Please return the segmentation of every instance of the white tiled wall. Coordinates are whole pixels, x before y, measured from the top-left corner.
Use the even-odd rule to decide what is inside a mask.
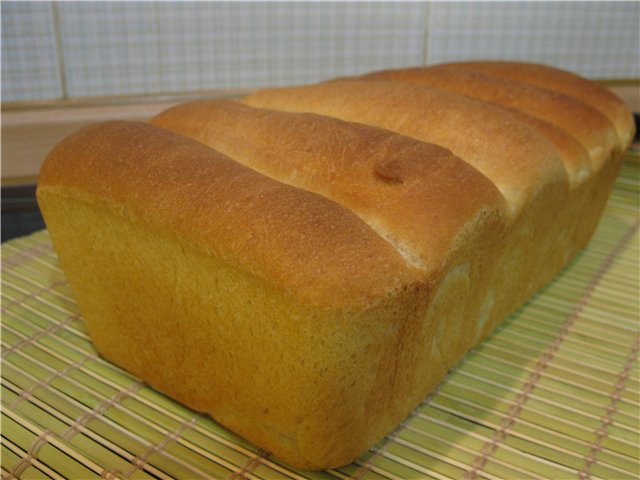
[[[345,3],[332,5],[302,2],[293,4],[275,3],[145,3],[128,2],[124,3],[60,3],[62,42],[65,55],[65,73],[70,96],[103,95],[260,86],[308,82],[327,77],[351,74],[388,65],[407,65],[423,61],[423,34],[426,22],[423,6],[417,3],[394,5],[382,3]]]
[[[57,98],[63,95],[60,71],[60,63],[57,56],[52,7],[51,2],[4,2],[1,4],[2,18],[2,100],[19,100],[49,98]]]
[[[511,2],[436,2],[432,4],[429,26],[429,63],[478,58],[520,59],[557,65],[593,78],[640,78],[640,2]]]
[[[640,2],[343,2],[339,3],[319,2],[2,2],[2,101],[185,91],[220,88],[246,88],[310,82],[377,69],[469,58],[498,58],[530,60],[553,64],[596,78],[640,78],[639,39]]]

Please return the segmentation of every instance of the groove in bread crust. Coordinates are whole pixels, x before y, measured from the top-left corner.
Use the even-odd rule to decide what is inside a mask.
[[[493,229],[504,229],[505,200],[493,184],[479,172],[442,147],[421,142],[389,131],[312,114],[300,114],[258,109],[227,99],[185,103],[162,112],[152,123],[197,140],[249,167],[282,182],[323,195],[354,212],[391,244],[411,263],[431,274],[442,268],[455,253],[456,245],[469,240],[460,236],[462,231],[473,231],[477,222],[491,224]]]
[[[519,82],[558,92],[577,99],[593,107],[605,115],[614,126],[619,137],[618,154],[623,154],[632,142],[635,132],[635,124],[631,113],[622,100],[604,87],[570,72],[546,65],[522,62],[485,60],[487,61],[471,61],[438,65],[437,67],[453,71],[461,70],[475,72]]]
[[[561,191],[568,189],[568,175],[560,156],[551,143],[504,108],[437,89],[386,81],[337,80],[326,83],[306,86],[263,90],[242,99],[243,103],[257,107],[288,111],[311,112],[388,129],[424,141],[434,143],[449,149],[457,156],[477,169],[491,180],[506,198],[513,216],[517,216],[536,195],[546,195],[545,190]]]
[[[485,101],[494,103],[517,110],[543,121],[535,125],[562,153],[574,186],[580,183],[605,164],[611,152],[617,150],[619,141],[615,130],[609,119],[591,106],[564,94],[523,83],[454,68],[446,64],[438,66],[410,68],[377,72],[365,75],[365,79],[398,81],[438,88]],[[585,157],[572,142],[578,142],[588,152]]]

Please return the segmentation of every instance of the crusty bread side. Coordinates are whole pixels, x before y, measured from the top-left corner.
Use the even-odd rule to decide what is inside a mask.
[[[471,71],[540,87],[549,90],[559,92],[579,100],[595,108],[607,117],[614,126],[620,140],[620,153],[624,153],[634,139],[635,125],[632,114],[623,101],[606,88],[571,72],[545,65],[524,62],[502,61],[488,61],[473,61],[443,64],[432,67],[450,71]]]
[[[530,277],[541,279],[538,286],[546,283],[542,279],[549,278],[554,269],[558,270],[586,244],[594,231],[621,163],[623,154],[634,134],[632,116],[626,107],[606,89],[573,74],[546,66],[508,62],[467,62],[375,72],[364,75],[364,79],[404,82],[441,89],[500,105],[519,112],[521,118],[529,117],[528,123],[556,147],[568,171],[570,183],[570,194],[564,202],[562,208],[555,208],[556,222],[549,234],[557,237],[557,245],[548,249],[545,255],[540,256],[539,263],[548,267]]]

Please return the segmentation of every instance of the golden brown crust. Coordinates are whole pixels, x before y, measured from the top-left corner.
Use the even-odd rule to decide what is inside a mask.
[[[398,248],[410,262],[431,273],[445,265],[452,252],[454,239],[464,231],[467,235],[489,222],[493,229],[499,228],[499,218],[506,207],[504,199],[493,184],[475,169],[443,148],[370,126],[345,122],[324,116],[259,109],[228,100],[211,100],[186,103],[167,110],[152,120],[154,124],[195,139],[264,174],[294,186],[318,193],[337,202],[355,213]]]
[[[606,88],[573,73],[550,66],[523,62],[489,61],[470,61],[441,65],[445,69],[471,71],[524,83],[564,94],[577,99],[595,108],[607,117],[615,128],[621,143],[620,153],[625,152],[633,139],[635,131],[635,124],[631,113],[624,102]]]
[[[328,302],[335,305],[364,306],[385,294],[416,280],[416,275],[397,252],[351,212],[318,195],[283,184],[261,175],[194,141],[160,128],[135,122],[108,122],[86,127],[66,139],[51,152],[45,161],[39,177],[39,190],[75,196],[80,200],[117,209],[120,213],[179,237],[182,242],[196,246],[274,284],[306,302]]]
[[[559,149],[570,173],[573,185],[577,185],[604,164],[611,153],[619,149],[619,141],[615,130],[609,119],[591,106],[564,94],[515,81],[485,75],[469,70],[456,69],[454,65],[445,64],[431,67],[381,71],[366,75],[362,78],[399,81],[437,88],[515,109],[545,122],[530,122]],[[589,154],[580,153],[580,147],[573,144],[576,140]]]
[[[504,108],[437,89],[389,81],[339,80],[320,84],[298,87],[263,90],[244,98],[242,102],[252,106],[290,111],[319,113],[349,121],[360,122],[388,129],[414,138],[446,147],[491,179],[508,201],[512,214],[517,215],[535,195],[548,188],[561,193],[568,188],[568,174],[556,149],[541,135],[524,122]]]
[[[299,465],[318,467],[339,465],[386,434],[432,389],[442,376],[489,327],[477,324],[478,311],[490,315],[492,301],[488,296],[489,283],[506,231],[506,203],[495,186],[483,175],[445,149],[381,129],[311,114],[300,114],[258,109],[232,101],[202,101],[178,105],[153,119],[153,123],[194,138],[225,153],[250,167],[277,179],[324,195],[352,210],[371,225],[415,263],[423,267],[427,288],[415,292],[415,299],[406,305],[394,298],[394,309],[402,308],[401,320],[393,320],[392,310],[388,319],[378,319],[393,331],[383,334],[390,339],[353,356],[366,359],[361,368],[353,371],[344,384],[368,385],[364,392],[347,389],[348,399],[333,392],[337,379],[332,377],[322,384],[323,392],[304,399],[313,405],[302,411],[303,428],[289,428],[290,416],[281,419],[277,429],[256,435],[260,415],[239,416],[238,412],[228,411],[223,419],[239,431]],[[367,335],[348,335],[352,340],[342,343],[341,354],[363,341],[370,343],[380,330],[371,319],[366,322]],[[220,416],[220,411],[203,400],[196,404]],[[353,328],[363,320],[351,319],[342,329]],[[309,401],[319,396],[323,399],[321,409]],[[318,330],[317,334],[326,342],[327,332]],[[294,438],[295,446],[284,446]],[[346,377],[344,368],[337,377]]]
[[[609,150],[609,155],[601,158],[599,155],[597,162],[590,156],[587,149],[583,146],[571,135],[551,123],[510,107],[504,107],[517,117],[530,126],[553,145],[563,162],[568,175],[569,180],[570,190],[574,190],[591,176],[600,167],[607,161],[611,154],[611,150]],[[606,151],[602,147],[600,151]]]
[[[552,277],[591,236],[622,157],[607,155],[602,168],[590,168],[587,180],[575,181],[586,161],[585,151],[549,122],[515,110],[429,87],[386,81],[342,80],[320,85],[262,92],[245,102],[298,111],[310,110],[389,128],[419,138],[438,141],[463,156],[464,162],[447,150],[377,128],[314,115],[268,111],[229,101],[196,102],[178,106],[153,121],[218,148],[240,163],[198,142],[154,126],[128,122],[114,122],[87,127],[62,142],[45,160],[37,195],[53,241],[98,351],[159,389],[214,418],[294,466],[315,469],[343,466],[387,434],[431,391],[461,356],[525,299]]]

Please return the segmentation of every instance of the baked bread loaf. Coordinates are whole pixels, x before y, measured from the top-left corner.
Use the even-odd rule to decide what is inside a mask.
[[[298,468],[322,469],[348,463],[389,432],[432,390],[452,366],[528,296],[547,282],[590,239],[630,137],[626,126],[573,96],[491,77],[465,73],[446,90],[425,85],[435,80],[403,81],[400,74],[383,74],[387,79],[350,79],[309,86],[262,91],[241,101],[194,101],[165,111],[148,124],[114,121],[85,127],[56,146],[42,164],[37,195],[50,235],[98,352],[188,406],[211,414],[215,419]],[[543,109],[524,96],[539,94]]]

